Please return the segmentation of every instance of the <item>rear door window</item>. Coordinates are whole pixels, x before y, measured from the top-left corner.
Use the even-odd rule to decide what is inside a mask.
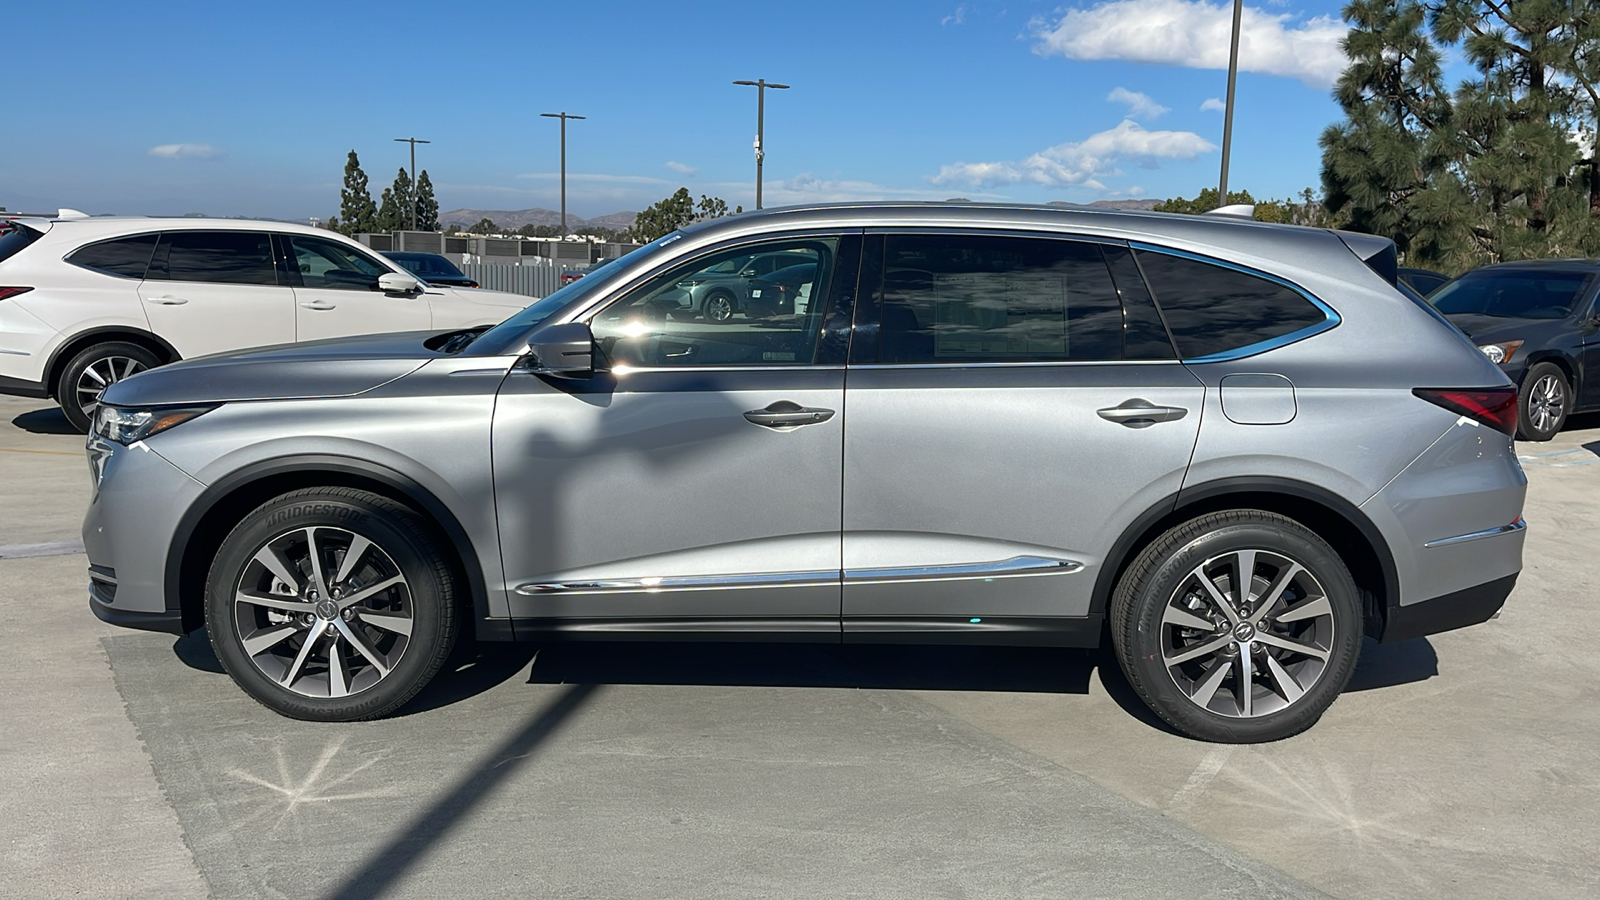
[[[160,280],[251,285],[278,285],[272,251],[271,236],[268,232],[241,231],[180,231],[164,233],[147,277]]]
[[[1267,342],[1289,338],[1330,321],[1329,313],[1288,284],[1217,263],[1154,248],[1138,247],[1136,258],[1181,356],[1187,360],[1262,350]]]
[[[143,279],[158,241],[158,234],[146,234],[93,243],[79,249],[67,257],[68,262],[78,266],[102,273],[126,278]]]

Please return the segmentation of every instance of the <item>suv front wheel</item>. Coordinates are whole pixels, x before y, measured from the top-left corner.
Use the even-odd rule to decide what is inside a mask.
[[[306,720],[345,721],[380,717],[400,707],[425,686],[443,664],[453,644],[457,627],[453,572],[434,530],[407,508],[376,494],[345,488],[314,488],[287,493],[257,508],[233,529],[217,552],[207,579],[205,617],[213,648],[229,675],[252,697],[282,715]]]
[[[1152,542],[1130,565],[1113,594],[1110,613],[1113,642],[1118,661],[1137,693],[1159,716],[1184,735],[1230,744],[1272,741],[1296,734],[1312,726],[1348,683],[1359,653],[1363,627],[1357,590],[1346,566],[1327,543],[1299,523],[1276,514],[1253,509],[1213,513],[1173,528]]]

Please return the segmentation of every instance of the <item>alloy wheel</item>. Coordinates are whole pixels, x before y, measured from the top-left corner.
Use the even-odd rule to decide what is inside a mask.
[[[1536,381],[1529,393],[1529,408],[1528,418],[1534,429],[1542,434],[1550,432],[1559,423],[1565,412],[1565,390],[1559,378],[1554,374],[1546,374]]]
[[[1297,703],[1322,677],[1335,647],[1334,609],[1320,583],[1302,564],[1281,553],[1260,549],[1243,549],[1208,559],[1183,578],[1163,609],[1160,623],[1162,664],[1177,687],[1191,703],[1216,715],[1252,719],[1281,711]]]
[[[146,365],[138,360],[123,356],[107,356],[88,365],[80,375],[75,386],[75,399],[82,412],[92,420],[102,393],[110,385],[147,369]]]
[[[369,538],[342,528],[323,526],[288,530],[262,545],[244,568],[234,594],[234,626],[243,652],[263,675],[288,690],[306,697],[340,698],[368,690],[390,675],[408,648],[413,628],[413,605],[409,584],[389,553]]]
[[[733,316],[733,305],[730,299],[724,295],[717,294],[709,298],[705,302],[703,315],[707,320],[715,322],[725,322]]]

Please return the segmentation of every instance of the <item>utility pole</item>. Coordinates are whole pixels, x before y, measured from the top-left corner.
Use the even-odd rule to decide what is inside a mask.
[[[561,122],[560,131],[560,163],[561,229],[560,240],[565,241],[567,234],[566,198],[565,190],[566,162],[565,144],[566,124],[568,119],[582,120],[586,116],[572,115],[563,111],[559,113],[543,113],[542,117],[560,118]]]
[[[431,143],[431,141],[411,137],[393,139],[397,142],[406,142],[410,144],[410,174],[412,187],[411,208],[411,231],[417,231],[417,200],[416,177],[415,148],[418,143],[425,144]]]
[[[764,90],[769,89],[789,89],[789,85],[765,82],[764,78],[755,81],[739,80],[732,83],[738,85],[758,87],[758,128],[754,144],[756,163],[756,183],[755,206],[757,210],[762,209],[762,172],[764,156]]]
[[[1243,0],[1234,0],[1229,68],[1226,94],[1225,119],[1218,198],[1218,208],[1229,205],[1227,189],[1231,146],[1231,135],[1234,111],[1236,78],[1238,65],[1239,39]]]

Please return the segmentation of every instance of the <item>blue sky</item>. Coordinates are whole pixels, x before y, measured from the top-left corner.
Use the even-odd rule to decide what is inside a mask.
[[[336,212],[345,153],[356,148],[377,195],[407,158],[403,135],[432,139],[418,151],[444,209],[557,207],[557,123],[538,113],[564,110],[590,117],[568,125],[568,207],[585,218],[644,207],[681,186],[749,207],[753,203],[755,91],[730,82],[765,77],[794,87],[767,95],[766,204],[842,199],[971,197],[1036,202],[1187,195],[1216,182],[1220,156],[1229,6],[1204,0],[1080,0],[1076,2],[755,2],[458,3],[156,2],[0,3],[0,38],[12,63],[0,104],[0,206],[35,211],[67,206],[95,213],[244,215],[295,218]],[[1230,186],[1278,198],[1319,183],[1319,133],[1340,115],[1328,92],[1338,69],[1338,4],[1321,0],[1247,0]]]

